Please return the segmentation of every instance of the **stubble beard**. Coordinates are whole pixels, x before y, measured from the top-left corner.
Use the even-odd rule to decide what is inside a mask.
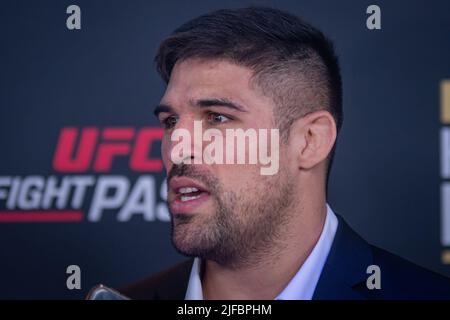
[[[185,255],[214,261],[218,264],[235,268],[258,264],[261,260],[276,259],[276,249],[282,247],[284,242],[284,231],[291,220],[293,199],[293,192],[292,185],[287,174],[281,170],[277,175],[269,177],[262,177],[254,182],[246,184],[246,192],[240,191],[225,190],[217,178],[208,173],[198,171],[192,166],[183,165],[175,169],[175,175],[183,175],[196,179],[204,184],[208,188],[214,209],[206,214],[180,215],[171,214],[172,232],[172,242],[177,251]]]

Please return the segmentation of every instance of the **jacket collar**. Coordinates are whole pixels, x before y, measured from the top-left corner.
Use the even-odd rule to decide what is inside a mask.
[[[366,272],[368,266],[373,264],[373,259],[371,246],[350,228],[343,218],[337,215],[339,223],[333,244],[323,269],[314,293],[313,299],[362,299],[366,298],[363,293],[368,275]]]

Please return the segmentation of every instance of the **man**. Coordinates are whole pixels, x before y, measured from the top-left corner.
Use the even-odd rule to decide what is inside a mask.
[[[137,299],[390,299],[450,298],[450,283],[448,279],[423,269],[371,245],[359,237],[326,203],[327,180],[333,157],[335,142],[342,123],[342,89],[339,65],[331,43],[321,32],[293,15],[269,8],[253,7],[242,9],[216,11],[185,23],[162,43],[156,57],[157,69],[167,84],[167,89],[155,113],[166,129],[161,148],[163,161],[168,174],[168,202],[172,220],[172,241],[177,250],[191,259],[161,273],[120,290],[124,295]],[[179,129],[194,135],[195,121],[200,121],[205,129],[216,129],[216,134],[231,129],[279,129],[279,170],[273,175],[261,175],[261,164],[206,164],[197,142],[193,143],[191,152],[179,162],[174,160],[174,132]],[[367,269],[378,274],[368,281]]]

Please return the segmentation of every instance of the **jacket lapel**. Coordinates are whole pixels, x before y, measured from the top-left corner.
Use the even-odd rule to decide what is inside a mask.
[[[366,272],[368,266],[372,264],[373,259],[370,245],[351,229],[343,219],[343,218],[337,215],[339,223],[334,240],[314,293],[313,299],[351,299],[351,300],[368,298],[364,294],[367,277],[369,276]]]

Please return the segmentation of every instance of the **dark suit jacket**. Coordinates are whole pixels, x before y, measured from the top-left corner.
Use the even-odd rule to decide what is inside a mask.
[[[401,258],[369,244],[351,229],[339,215],[339,224],[332,247],[323,269],[312,299],[450,299],[450,279],[424,269]],[[182,300],[185,296],[193,259],[190,259],[155,275],[118,290],[123,294],[133,299],[171,299]],[[376,265],[380,267],[381,275],[381,289],[368,289],[366,283],[369,276],[366,272],[369,265]]]

